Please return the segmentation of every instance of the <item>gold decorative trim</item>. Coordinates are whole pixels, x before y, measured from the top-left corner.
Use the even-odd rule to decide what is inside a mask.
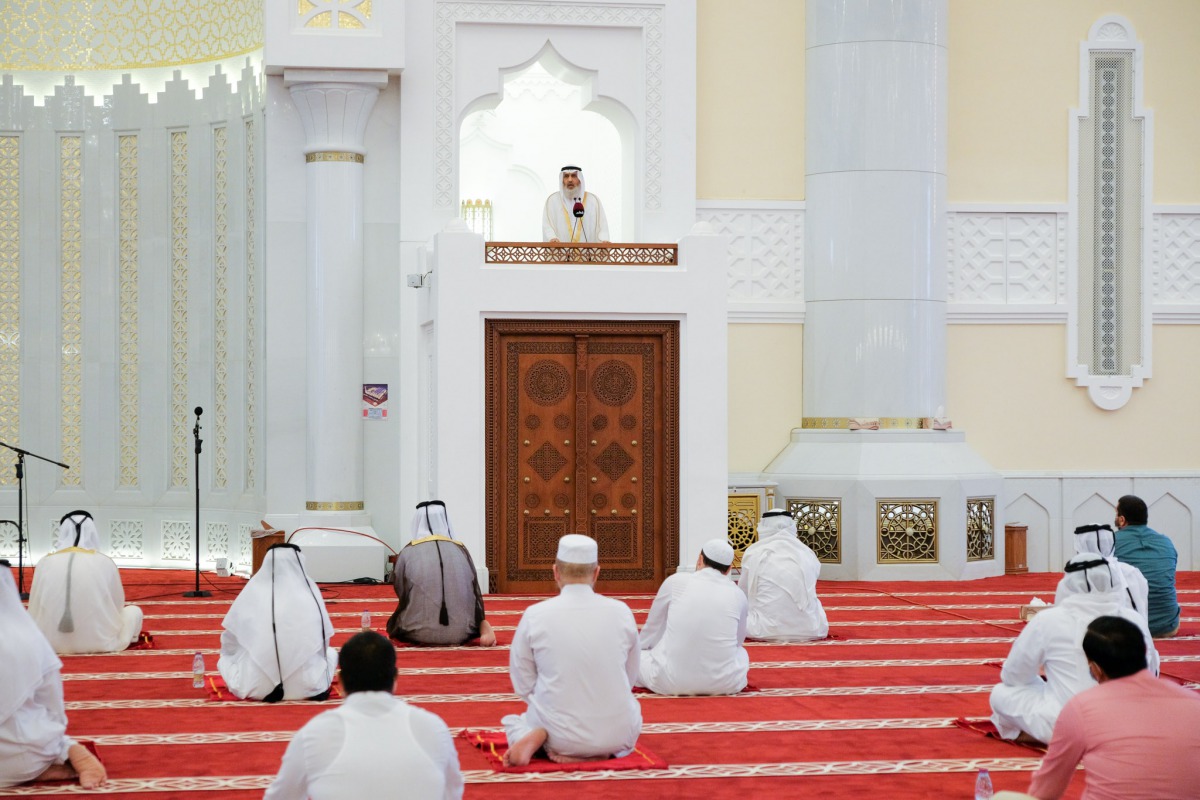
[[[343,151],[319,151],[306,154],[305,159],[306,163],[356,163],[360,164],[364,163],[365,158],[363,154]]]
[[[170,136],[171,173],[169,198],[170,208],[171,288],[171,381],[172,459],[171,488],[184,488],[189,486],[191,446],[191,407],[188,392],[189,365],[188,360],[188,280],[189,274],[188,133],[184,131],[171,131]]]
[[[727,496],[727,538],[735,552],[733,568],[740,568],[742,555],[747,548],[758,540],[757,527],[760,516],[760,499],[758,494],[746,494],[734,493]]]
[[[853,417],[803,417],[801,424],[801,429],[849,430],[855,421],[862,422],[869,418]],[[915,417],[879,417],[869,419],[878,424],[879,429],[921,429],[925,427],[925,418]]]
[[[938,529],[937,514],[938,500],[934,498],[903,498],[899,499],[877,499],[877,564],[938,563]]]
[[[59,473],[62,486],[80,486],[82,470],[82,374],[83,370],[82,241],[83,222],[82,215],[82,135],[67,135],[60,138],[60,211],[61,305],[60,406],[61,410],[60,453],[63,461],[77,468]]]
[[[118,485],[122,488],[136,488],[139,482],[138,467],[139,443],[139,199],[138,191],[139,143],[137,135],[125,134],[118,137],[118,208],[119,308],[119,373],[120,435]]]
[[[322,501],[307,501],[305,506],[307,511],[360,511],[364,510],[364,501],[334,501],[330,502]]]
[[[494,264],[581,263],[604,264],[655,265],[678,266],[677,244],[638,244],[586,243],[553,242],[541,243],[507,242],[485,242],[485,263]]]
[[[15,442],[20,440],[20,358],[21,280],[20,137],[15,135],[0,136],[0,435],[3,441]],[[10,485],[15,483],[14,470],[0,470],[0,484]]]

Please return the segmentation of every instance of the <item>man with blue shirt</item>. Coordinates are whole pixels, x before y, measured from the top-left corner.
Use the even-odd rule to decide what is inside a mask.
[[[1180,622],[1180,609],[1176,594],[1177,551],[1169,538],[1148,527],[1148,511],[1146,503],[1138,496],[1126,495],[1118,500],[1116,514],[1117,535],[1114,554],[1119,561],[1136,567],[1144,576],[1149,586],[1148,609],[1147,617],[1149,630],[1156,639],[1174,636],[1178,631]]]

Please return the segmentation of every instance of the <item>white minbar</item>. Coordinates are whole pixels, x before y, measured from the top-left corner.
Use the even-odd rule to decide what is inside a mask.
[[[966,444],[964,433],[926,428],[931,418],[942,418],[945,399],[947,1],[889,2],[890,13],[880,13],[880,4],[846,0],[809,0],[806,23],[806,213],[803,425],[763,475],[778,482],[779,504],[798,499],[826,504],[840,524],[840,562],[823,564],[822,577],[848,579],[953,579],[1003,574],[1003,542],[999,540],[1002,478]],[[971,559],[967,552],[968,501],[991,542],[989,557],[979,558],[979,536]]]

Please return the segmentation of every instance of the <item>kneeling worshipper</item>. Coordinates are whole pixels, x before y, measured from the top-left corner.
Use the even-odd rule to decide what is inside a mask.
[[[224,619],[218,670],[231,693],[240,698],[276,702],[282,699],[327,699],[337,663],[337,652],[329,645],[334,629],[317,586],[307,574],[299,546],[285,543],[269,547],[258,572],[249,580],[231,606]]]
[[[396,560],[393,584],[399,604],[385,626],[389,636],[401,642],[425,645],[461,645],[477,638],[481,646],[494,646],[497,638],[485,617],[483,599],[472,558],[464,544],[453,537],[444,503],[440,499],[418,503],[412,522],[412,540],[402,548]]]
[[[525,766],[543,746],[548,759],[562,763],[623,757],[632,752],[642,727],[641,707],[631,691],[638,666],[638,634],[631,609],[622,602],[596,594],[593,588],[600,571],[596,540],[582,534],[568,534],[560,537],[553,572],[560,595],[529,606],[520,620],[510,650],[510,675],[515,692],[528,704],[525,713],[505,716],[502,720],[509,747],[503,759],[508,766]]]
[[[1153,674],[1157,675],[1159,660],[1144,617],[1127,606],[1127,598],[1114,589],[1114,570],[1100,554],[1084,553],[1072,557],[1065,567],[1068,594],[1061,603],[1038,613],[1027,624],[1014,643],[1001,671],[1001,683],[994,687],[990,696],[992,720],[1002,738],[1050,744],[1055,722],[1065,703],[1079,692],[1096,685],[1081,645],[1089,623],[1101,616],[1119,616],[1137,625],[1144,634],[1147,662]]]
[[[1101,555],[1113,568],[1114,589],[1126,597],[1126,605],[1146,617],[1148,612],[1148,602],[1149,590],[1147,580],[1136,567],[1119,561],[1114,555],[1115,545],[1115,534],[1108,524],[1086,525],[1075,528],[1074,543],[1076,554],[1095,553]],[[1070,592],[1066,576],[1060,580],[1056,590],[1055,604],[1060,603]]]
[[[35,568],[29,599],[29,613],[57,654],[120,652],[137,641],[142,628],[143,612],[139,607],[125,604],[125,596],[118,568],[110,557],[100,551],[97,527],[87,511],[72,511],[61,519],[54,552],[40,559]]]
[[[747,628],[748,605],[746,595],[727,577],[734,558],[733,547],[722,537],[705,542],[693,573],[674,573],[663,582],[653,602],[640,637],[641,654],[637,685],[659,694],[684,695],[710,695],[735,694],[746,687],[750,657],[743,645]]]
[[[107,778],[105,768],[86,748],[66,735],[67,720],[64,703],[60,661],[22,604],[7,561],[0,560],[0,658],[4,679],[0,683],[0,788],[14,786],[28,781],[79,780],[83,789],[103,786]]]
[[[748,547],[743,554],[738,584],[748,598],[747,634],[750,638],[777,641],[801,641],[826,638],[829,629],[828,620],[815,590],[821,566],[816,554],[798,538],[795,520],[786,510],[774,509],[763,514],[757,526],[758,541]]]
[[[397,672],[395,647],[389,640],[375,631],[363,631],[349,638],[339,653],[341,684],[347,698],[341,706],[317,715],[299,730],[288,745],[278,775],[266,791],[263,800],[334,800],[403,797],[452,800],[463,797],[464,784],[455,747],[446,724],[434,714],[406,703],[393,694]]]

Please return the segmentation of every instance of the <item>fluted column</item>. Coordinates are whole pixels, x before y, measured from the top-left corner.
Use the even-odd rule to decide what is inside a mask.
[[[806,110],[806,233],[803,415],[805,427],[839,427],[836,421],[856,417],[884,418],[900,428],[937,413],[945,399],[946,42],[947,0],[809,0],[807,5]]]
[[[307,429],[306,510],[310,512],[360,512],[364,510],[363,424],[361,415],[363,371],[363,209],[364,133],[374,104],[387,79],[385,72],[353,73],[353,80],[334,80],[346,74],[291,69],[284,76],[305,130],[307,259]]]

